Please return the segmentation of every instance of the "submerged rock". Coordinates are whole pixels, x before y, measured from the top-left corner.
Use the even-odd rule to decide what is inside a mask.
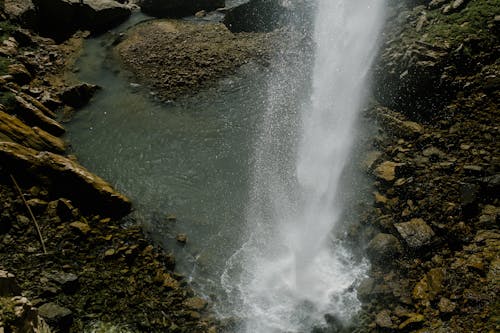
[[[0,144],[0,158],[3,166],[13,173],[27,173],[36,178],[44,178],[56,192],[66,196],[71,199],[78,202],[81,206],[94,211],[99,211],[112,216],[122,216],[128,214],[131,209],[131,203],[129,199],[114,189],[106,182],[97,176],[92,174],[79,164],[65,157],[49,152],[41,152],[13,143],[4,142]]]

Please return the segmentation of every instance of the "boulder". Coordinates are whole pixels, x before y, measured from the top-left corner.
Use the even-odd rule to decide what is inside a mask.
[[[193,15],[202,10],[214,10],[225,6],[225,0],[140,0],[139,5],[143,13],[157,17],[179,17]]]
[[[39,24],[38,29],[40,33],[56,40],[61,41],[69,37],[78,30],[88,30],[94,33],[98,33],[103,32],[124,21],[131,15],[131,8],[118,2],[111,0],[86,0],[82,3],[77,0],[33,0],[38,10],[38,18]]]
[[[6,271],[2,270],[0,270],[0,297],[19,295],[21,291],[18,285],[15,280],[15,276],[12,274]]]
[[[416,284],[413,290],[413,298],[421,301],[428,302],[434,300],[441,293],[443,289],[446,276],[446,271],[442,268],[433,268]]]
[[[394,236],[390,234],[379,233],[368,243],[367,250],[367,254],[370,259],[376,261],[381,261],[392,258],[396,257],[402,253],[402,248],[400,243],[398,239]]]
[[[131,203],[129,199],[114,189],[105,181],[99,177],[91,173],[76,162],[65,157],[49,152],[40,152],[20,145],[15,143],[5,142],[0,142],[0,160],[2,164],[9,172],[23,176],[27,174],[33,177],[43,180],[54,192],[65,196],[78,203],[81,208],[95,212],[100,212],[107,216],[113,216],[120,217],[129,213],[131,209]]]
[[[85,83],[81,83],[83,84],[78,84],[67,88],[61,93],[60,98],[64,103],[68,105],[73,107],[78,108],[82,107],[88,103],[98,89],[100,88],[96,85]]]
[[[289,10],[283,6],[281,0],[251,0],[248,2],[228,10],[224,18],[223,22],[230,31],[235,32],[268,32],[284,25],[286,13]]]
[[[35,28],[38,24],[38,18],[35,6],[32,0],[5,0],[4,6],[5,12],[8,18],[20,24],[24,27],[29,28]]]
[[[408,222],[398,223],[394,224],[395,228],[406,243],[408,247],[414,250],[417,250],[425,246],[431,245],[435,234],[431,227],[421,218],[415,218]]]
[[[57,153],[61,153],[65,151],[65,145],[64,141],[56,137],[37,127],[29,127],[16,117],[8,114],[0,110],[0,141],[9,141],[18,143],[37,150],[45,151],[49,151]]]
[[[32,77],[31,73],[28,71],[24,65],[17,63],[16,64],[12,64],[8,66],[7,71],[8,74],[12,76],[15,83],[20,85],[24,85],[29,83],[31,81]]]
[[[62,307],[55,303],[47,303],[42,305],[39,309],[39,315],[46,320],[48,324],[52,327],[57,328],[57,330],[63,332],[67,332],[72,323],[73,319],[73,315],[72,311],[67,308]]]

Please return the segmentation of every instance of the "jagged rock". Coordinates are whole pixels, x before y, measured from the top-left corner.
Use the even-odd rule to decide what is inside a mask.
[[[411,249],[416,250],[431,244],[435,234],[431,227],[421,218],[415,218],[408,222],[398,223],[394,224],[395,228],[406,243]]]
[[[46,320],[48,324],[54,327],[63,332],[67,332],[72,323],[73,319],[73,315],[72,311],[67,308],[62,307],[55,303],[47,303],[39,307],[39,315]]]
[[[181,243],[182,244],[186,244],[187,240],[187,235],[185,234],[178,234],[176,237],[177,242]]]
[[[15,276],[12,274],[6,271],[2,270],[0,270],[0,297],[11,296],[19,295],[21,291],[17,283],[16,284]]]
[[[112,27],[126,20],[131,15],[131,8],[112,0],[86,0],[82,2],[71,0],[33,0],[38,9],[37,13],[39,23],[38,30],[43,34],[59,41],[66,39],[78,30],[87,30],[96,33],[103,32]]]
[[[57,153],[61,153],[65,151],[65,143],[61,139],[54,136],[37,127],[29,127],[16,117],[8,114],[0,110],[0,141],[10,141],[25,145],[27,147],[42,151],[51,151]]]
[[[60,272],[51,272],[53,273],[45,274],[45,277],[49,280],[54,282],[61,287],[61,288],[65,293],[70,294],[74,293],[77,290],[78,286],[78,276],[72,273]]]
[[[100,89],[97,85],[84,83],[75,85],[68,88],[63,91],[60,96],[61,100],[66,104],[71,106],[77,108],[81,107],[87,104],[91,98],[92,98],[96,91]]]
[[[413,290],[413,298],[421,301],[428,302],[434,300],[442,291],[444,285],[444,281],[446,276],[446,271],[442,268],[433,268],[416,284]]]
[[[12,57],[16,55],[17,55],[19,46],[17,42],[14,37],[9,37],[3,41],[1,46],[0,47],[0,55],[7,57]]]
[[[277,0],[252,0],[248,2],[228,10],[224,18],[223,22],[230,31],[235,32],[269,32],[283,25],[284,23],[284,17],[287,11],[287,9],[283,6],[281,1]]]
[[[79,233],[85,235],[87,235],[91,230],[90,226],[87,223],[76,221],[69,224],[73,229],[78,230]]]
[[[162,0],[140,0],[139,4],[141,11],[149,15],[157,17],[179,17],[192,15],[202,10],[212,10],[226,6],[225,5],[225,0],[170,0],[166,1]]]
[[[19,22],[23,26],[29,28],[34,28],[38,23],[38,19],[36,14],[36,10],[35,6],[31,0],[5,0],[5,12],[10,19]]]
[[[401,244],[397,238],[391,234],[379,233],[368,243],[367,250],[367,254],[369,258],[375,261],[381,261],[385,260],[389,258],[393,258],[401,254],[402,250]]]
[[[24,65],[17,63],[16,64],[12,64],[8,66],[7,70],[8,74],[12,76],[15,83],[19,84],[20,85],[24,85],[30,82],[32,78],[32,74],[28,71]]]
[[[403,115],[389,109],[385,107],[379,107],[375,109],[375,115],[377,119],[381,124],[388,132],[388,133],[402,138],[409,139],[414,139],[422,134],[423,134],[424,130],[423,126],[413,121],[405,120]]]
[[[394,181],[396,177],[399,173],[400,168],[405,164],[401,163],[398,163],[391,161],[384,161],[376,167],[374,171],[374,175],[378,178],[385,181],[390,182]]]
[[[64,195],[76,202],[83,208],[93,211],[101,212],[109,216],[122,216],[129,213],[131,208],[131,204],[130,200],[120,193],[115,190],[106,182],[102,179],[88,171],[76,162],[62,156],[48,152],[39,152],[33,149],[27,148],[15,143],[0,142],[0,161],[2,161],[2,166],[14,173],[27,173],[34,177],[44,179],[55,192]]]
[[[29,125],[39,127],[44,130],[56,136],[59,136],[65,133],[65,128],[53,119],[46,115],[37,107],[25,99],[19,94],[14,94],[15,101],[15,105],[11,111],[13,113],[20,118]]]

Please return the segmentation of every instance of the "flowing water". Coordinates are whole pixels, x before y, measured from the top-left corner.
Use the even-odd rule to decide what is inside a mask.
[[[145,225],[157,242],[175,250],[179,263],[178,269],[189,276],[194,288],[213,301],[220,317],[238,318],[234,331],[253,333],[308,332],[314,327],[323,325],[328,314],[346,322],[360,307],[354,288],[367,269],[367,263],[361,258],[355,257],[335,233],[343,212],[343,198],[350,192],[342,180],[355,137],[356,120],[364,102],[370,65],[377,49],[377,38],[383,22],[385,0],[318,0],[313,2],[314,24],[302,24],[311,17],[305,14],[291,17],[290,40],[286,49],[278,53],[267,70],[252,64],[245,66],[235,75],[223,80],[215,87],[175,102],[163,103],[156,101],[151,93],[120,74],[113,61],[106,61],[112,39],[109,35],[88,41],[79,64],[79,78],[105,87],[89,106],[79,111],[69,126],[70,140],[82,163],[131,197],[135,204],[134,218]],[[174,238],[180,232],[189,234],[187,246],[176,245]],[[165,217],[173,213],[178,217],[176,223]]]

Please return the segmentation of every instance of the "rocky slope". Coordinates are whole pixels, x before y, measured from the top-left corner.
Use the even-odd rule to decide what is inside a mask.
[[[378,65],[375,70],[375,99],[365,116],[378,122],[380,131],[373,141],[366,167],[374,178],[374,207],[368,211],[363,221],[368,245],[366,250],[373,266],[370,276],[360,284],[358,292],[369,318],[365,331],[472,332],[495,332],[499,330],[500,288],[499,272],[500,266],[499,194],[500,166],[499,123],[500,79],[499,44],[500,8],[497,1],[434,1],[421,1],[417,6],[412,2],[393,4]]]

